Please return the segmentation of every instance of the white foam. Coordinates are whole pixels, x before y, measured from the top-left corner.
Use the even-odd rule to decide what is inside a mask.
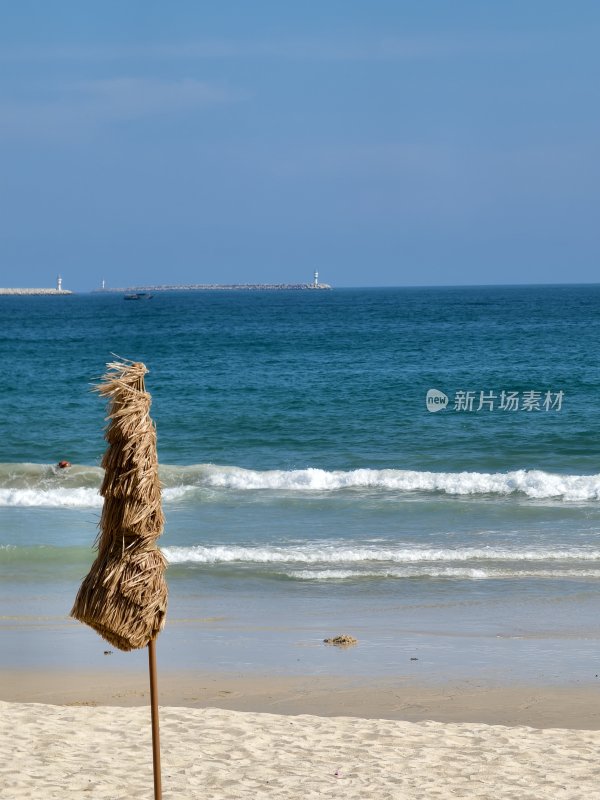
[[[454,568],[450,567],[438,568],[433,567],[418,569],[400,569],[376,571],[335,569],[290,571],[285,573],[288,577],[298,580],[313,581],[339,581],[360,578],[364,579],[405,578],[437,578],[481,580],[485,579],[552,578],[562,579],[566,577],[577,578],[600,578],[600,570],[574,570],[570,569],[560,570],[542,570],[474,569]]]
[[[212,564],[242,562],[260,564],[281,564],[292,563],[315,564],[346,564],[375,562],[408,564],[430,562],[442,563],[446,562],[491,561],[530,562],[561,561],[591,561],[600,560],[600,550],[568,549],[556,550],[544,549],[512,550],[500,548],[468,548],[444,549],[422,548],[328,547],[309,545],[301,547],[266,547],[220,546],[165,547],[161,550],[171,564],[189,563]]]
[[[502,495],[521,493],[533,499],[558,498],[575,501],[600,499],[600,475],[562,475],[549,473],[539,470],[518,470],[505,473],[457,472],[438,472],[386,469],[382,470],[360,469],[349,471],[328,471],[314,468],[285,471],[277,470],[261,471],[249,470],[237,467],[215,467],[207,468],[203,476],[205,485],[217,488],[235,489],[244,491],[266,489],[274,490],[324,492],[347,489],[376,489],[400,492],[437,492],[453,495],[497,494]]]
[[[389,494],[425,493],[458,496],[494,495],[498,496],[523,495],[534,500],[594,501],[600,499],[600,475],[561,475],[538,470],[519,470],[503,473],[461,472],[437,472],[391,469],[378,470],[366,468],[347,471],[331,471],[315,468],[296,470],[253,470],[240,467],[201,464],[188,466],[162,466],[159,473],[165,486],[163,495],[165,502],[171,502],[202,491],[207,495],[207,490],[244,492],[259,491],[271,492],[275,495],[294,493],[327,493],[347,491]],[[97,494],[103,472],[99,468],[74,466],[68,471],[60,472],[50,465],[0,464],[0,506],[95,507],[102,503]]]
[[[41,507],[64,508],[87,507],[100,507],[103,501],[97,490],[89,488],[57,488],[53,489],[0,489],[0,507]]]
[[[317,580],[321,581],[332,580],[346,580],[352,578],[405,578],[428,577],[483,579],[491,576],[488,571],[480,569],[433,568],[417,570],[400,569],[380,571],[340,570],[306,570],[292,571],[285,573],[290,577],[301,580]]]
[[[162,493],[162,497],[165,502],[173,502],[184,497],[190,493],[195,491],[197,487],[191,486],[177,486],[179,487],[163,488]]]
[[[0,507],[35,507],[58,508],[97,508],[102,506],[103,500],[97,489],[81,487],[75,488],[58,487],[49,489],[35,488],[20,488],[0,489]],[[194,487],[176,487],[163,490],[163,498],[165,502],[173,502],[183,497],[191,491],[194,491]]]

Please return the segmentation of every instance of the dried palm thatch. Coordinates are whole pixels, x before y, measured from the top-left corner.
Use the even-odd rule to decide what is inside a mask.
[[[167,600],[167,588],[164,576],[166,561],[154,542],[162,533],[164,520],[161,505],[161,490],[158,474],[155,427],[149,415],[151,397],[144,387],[145,364],[136,362],[111,362],[102,381],[95,389],[109,401],[108,417],[109,421],[105,434],[108,445],[102,463],[105,471],[100,493],[105,499],[96,543],[98,554],[77,595],[71,616],[89,625],[114,646],[125,651],[145,647],[164,628]]]

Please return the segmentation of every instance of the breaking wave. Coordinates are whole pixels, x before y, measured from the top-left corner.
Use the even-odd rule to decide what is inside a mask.
[[[380,571],[329,569],[319,570],[299,570],[286,573],[289,578],[304,581],[344,581],[354,579],[384,579],[395,578],[399,579],[416,578],[465,579],[475,580],[498,579],[542,578],[549,579],[576,578],[600,578],[600,569],[592,570],[576,570],[572,569],[554,570],[528,570],[460,568],[448,567],[440,568],[432,567],[417,569],[400,569]]]
[[[562,549],[488,548],[469,548],[443,549],[410,547],[328,546],[315,542],[297,546],[215,546],[163,547],[163,552],[170,564],[207,569],[243,569],[251,574],[264,575],[298,581],[332,582],[397,579],[430,579],[453,580],[600,578],[600,550],[577,548]]]
[[[600,550],[586,550],[581,548],[559,549],[543,549],[469,548],[443,549],[408,547],[391,548],[339,546],[324,547],[318,544],[309,544],[304,546],[274,547],[216,546],[165,547],[161,549],[171,564],[193,563],[200,564],[250,563],[257,564],[329,564],[376,563],[401,564],[459,562],[522,562],[575,561],[600,561]]]
[[[473,495],[488,494],[507,495],[520,493],[534,499],[557,498],[568,500],[591,500],[600,498],[600,474],[586,476],[553,474],[537,470],[520,470],[503,473],[456,472],[437,472],[387,469],[359,469],[348,471],[328,471],[319,469],[255,471],[234,467],[205,467],[204,481],[206,486],[239,490],[273,490],[327,492],[349,489],[370,489],[403,493],[415,492],[440,493],[451,495]]]
[[[502,473],[468,472],[438,472],[392,469],[373,469],[365,468],[346,471],[311,468],[295,470],[253,470],[240,467],[200,464],[188,466],[161,466],[160,473],[164,488],[164,498],[167,503],[184,498],[205,500],[211,493],[234,492],[254,492],[271,493],[275,496],[303,493],[320,495],[343,492],[361,492],[402,495],[414,493],[463,497],[468,496],[519,496],[537,500],[560,500],[570,502],[594,501],[600,499],[600,475],[565,475],[536,470],[518,470]],[[102,502],[97,490],[102,479],[102,470],[98,467],[76,465],[64,471],[49,465],[29,464],[0,464],[0,506],[79,507],[99,507]]]

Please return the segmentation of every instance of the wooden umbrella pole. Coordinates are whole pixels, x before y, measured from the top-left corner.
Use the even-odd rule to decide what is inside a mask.
[[[155,639],[151,639],[148,644],[149,662],[150,684],[152,735],[153,769],[154,775],[154,796],[155,800],[162,800],[161,767],[160,756],[159,720],[158,699],[156,657],[156,644]]]

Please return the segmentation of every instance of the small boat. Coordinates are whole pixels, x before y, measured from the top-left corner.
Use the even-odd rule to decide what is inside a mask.
[[[147,300],[152,299],[153,295],[148,293],[135,293],[123,295],[125,300]]]

